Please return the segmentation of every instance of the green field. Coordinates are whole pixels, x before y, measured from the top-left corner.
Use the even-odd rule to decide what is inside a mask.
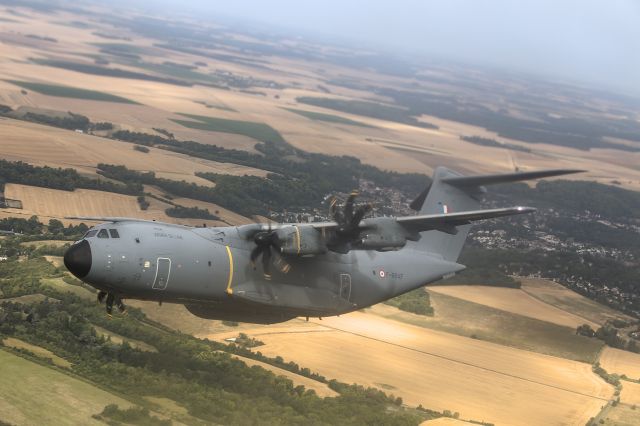
[[[68,361],[56,355],[52,352],[39,346],[33,345],[16,338],[8,337],[0,340],[4,346],[28,351],[37,357],[50,360],[56,366],[65,368],[69,368],[73,365]]]
[[[67,283],[61,278],[43,278],[40,283],[45,286],[61,292],[66,292],[71,293],[86,300],[95,300],[96,297],[95,294],[86,288],[76,285],[72,285]]]
[[[593,363],[603,345],[601,341],[576,335],[574,329],[493,308],[435,292],[430,292],[431,303],[435,310],[435,316],[431,317],[395,310],[372,308],[372,313],[379,314],[392,319],[428,328],[517,348],[579,361]]]
[[[72,98],[81,99],[131,104],[138,104],[137,102],[118,96],[103,92],[53,84],[11,80],[5,80],[11,83],[25,89],[34,91],[48,96]]]
[[[102,53],[118,56],[131,57],[135,57],[142,55],[157,56],[158,54],[157,49],[150,48],[133,44],[110,42],[100,42],[91,44],[99,48]]]
[[[339,116],[331,114],[322,113],[291,108],[282,108],[288,111],[292,112],[310,119],[315,120],[329,122],[338,124],[342,124],[358,126],[362,127],[375,128],[373,126],[360,122]]]
[[[90,417],[94,414],[100,413],[107,404],[116,403],[122,408],[131,407],[131,403],[83,381],[74,378],[53,369],[22,358],[4,350],[0,350],[0,419],[11,424],[54,425],[88,425],[92,424],[99,425],[104,424]]]
[[[263,123],[225,119],[212,117],[189,114],[178,114],[191,120],[183,120],[173,119],[171,120],[185,127],[208,131],[237,134],[243,135],[264,142],[270,142],[282,144],[286,144],[286,142],[278,132],[267,124]]]

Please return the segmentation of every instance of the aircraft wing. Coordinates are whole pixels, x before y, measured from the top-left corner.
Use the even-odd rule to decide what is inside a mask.
[[[396,222],[411,232],[419,232],[431,230],[440,230],[446,232],[454,230],[456,226],[466,225],[476,221],[513,215],[526,214],[536,212],[536,208],[518,206],[516,207],[481,210],[439,214],[425,215],[407,216],[395,218]],[[318,230],[331,230],[339,225],[335,222],[319,222],[309,224]],[[363,220],[361,226],[366,227],[375,223],[376,218],[372,218]]]
[[[454,231],[456,226],[466,225],[476,221],[506,216],[532,213],[536,211],[536,208],[518,206],[517,207],[481,210],[439,214],[398,217],[397,222],[408,230],[415,232],[419,232],[431,230],[440,230],[444,232]]]
[[[101,222],[105,223],[109,222],[113,223],[124,222],[137,222],[158,223],[162,223],[151,220],[140,219],[136,218],[122,217],[83,216],[67,216],[63,219],[84,221]]]

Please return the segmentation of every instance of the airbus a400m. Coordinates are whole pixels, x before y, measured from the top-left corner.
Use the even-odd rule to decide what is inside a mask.
[[[356,193],[352,193],[342,207],[332,202],[333,221],[320,223],[262,224],[208,228],[197,228],[125,218],[74,218],[107,222],[90,229],[84,237],[69,248],[64,257],[65,266],[75,276],[99,290],[98,300],[105,303],[110,315],[114,306],[124,312],[123,299],[137,299],[184,304],[191,313],[203,318],[260,323],[275,323],[298,317],[318,317],[338,315],[373,305],[451,275],[466,268],[457,262],[472,221],[534,212],[534,208],[518,207],[480,210],[480,201],[488,185],[574,173],[578,170],[552,170],[498,175],[464,176],[442,167],[436,170],[430,184],[410,206],[419,213],[414,216],[365,218],[370,207],[355,204]]]

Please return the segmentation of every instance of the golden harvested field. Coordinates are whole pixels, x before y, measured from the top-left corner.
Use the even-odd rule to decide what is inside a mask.
[[[197,85],[190,87],[157,82],[86,74],[29,62],[28,58],[54,54],[77,61],[77,54],[96,55],[98,47],[89,43],[104,42],[91,28],[74,28],[52,21],[50,17],[37,12],[3,25],[14,35],[4,34],[6,48],[0,61],[0,75],[5,79],[41,81],[46,74],[46,83],[67,85],[71,80],[76,87],[101,91],[107,88],[110,93],[136,101],[142,105],[108,103],[99,101],[48,96],[31,91],[26,95],[16,86],[4,81],[0,82],[0,102],[15,107],[26,106],[81,113],[96,121],[109,121],[124,129],[153,133],[153,127],[166,129],[182,139],[252,151],[256,141],[244,136],[186,128],[172,121],[179,112],[266,123],[278,130],[291,145],[305,150],[340,155],[353,155],[370,164],[397,171],[430,173],[436,165],[453,166],[465,171],[486,172],[509,171],[516,165],[523,170],[548,166],[551,160],[554,167],[572,166],[587,169],[590,173],[569,177],[573,179],[593,179],[606,183],[618,179],[624,187],[640,189],[640,171],[635,166],[640,160],[640,154],[607,149],[585,151],[542,144],[528,144],[503,138],[499,139],[530,148],[532,153],[514,152],[508,149],[479,146],[459,140],[460,135],[478,135],[493,138],[497,135],[484,128],[423,115],[421,120],[439,125],[439,129],[434,130],[298,104],[297,96],[323,96],[349,100],[358,99],[390,100],[374,93],[327,83],[327,75],[391,85],[407,84],[404,79],[364,70],[356,70],[334,64],[323,64],[321,74],[315,64],[287,58],[269,58],[271,69],[219,61],[204,68],[204,72],[218,69],[279,82],[287,86],[283,90],[261,89],[265,96]],[[177,164],[170,170],[161,170],[164,157],[152,160],[156,150],[152,150],[147,166],[140,164],[141,158],[118,159],[113,155],[100,155],[111,162],[124,164],[137,170],[151,170],[203,184]],[[136,35],[133,46],[146,48],[141,58],[157,63],[159,57],[180,63],[202,60],[199,56],[153,48],[154,40]],[[373,126],[367,128],[308,119],[281,108],[290,107],[342,116]],[[43,164],[43,146],[39,146],[30,157],[21,147],[8,145],[7,157]],[[28,28],[44,31],[58,39],[59,43],[47,43],[19,36]],[[74,151],[85,161],[70,165],[88,171],[98,162],[88,159],[83,145]],[[51,157],[50,150],[45,156],[58,165],[68,163],[71,156]],[[318,83],[329,84],[331,94],[318,93]],[[73,132],[52,129],[38,131],[44,134],[62,132],[75,139]],[[432,84],[437,90],[456,89],[455,85]],[[10,132],[22,139],[30,139],[12,126]],[[120,64],[120,68],[141,71],[135,67]],[[109,32],[111,28],[105,27],[100,31]],[[463,159],[459,152],[469,153]],[[99,29],[104,24],[93,22]],[[616,141],[628,145],[634,142]],[[50,148],[60,148],[55,143]]]
[[[568,327],[502,310],[439,293],[430,292],[431,303],[435,310],[435,316],[416,315],[385,304],[379,304],[367,309],[367,311],[379,316],[417,326],[525,350],[590,363],[595,362],[603,345],[601,341],[576,335],[575,328]]]
[[[460,420],[455,419],[451,418],[447,418],[444,417],[432,420],[423,422],[421,426],[467,426],[471,423]]]
[[[236,355],[232,355],[232,357],[240,360],[251,367],[258,366],[272,372],[278,376],[283,376],[292,381],[295,386],[302,385],[308,389],[314,390],[319,397],[334,397],[339,395],[325,384],[317,381],[288,371],[263,362]]]
[[[185,198],[178,197],[173,199],[172,201],[180,205],[187,207],[197,207],[203,209],[208,209],[210,213],[214,214],[226,222],[230,224],[236,225],[254,223],[251,219],[235,213],[216,204]]]
[[[521,282],[523,291],[541,301],[585,319],[585,322],[592,322],[602,325],[608,320],[618,318],[625,320],[633,320],[632,318],[620,312],[578,294],[557,283],[548,280],[533,278],[517,277]]]
[[[632,382],[626,381],[622,381],[623,389],[620,398],[621,402],[626,404],[633,405],[640,407],[640,384]]]
[[[618,404],[617,406],[610,409],[604,417],[602,425],[607,426],[640,426],[640,407],[632,408],[632,406],[625,404]]]
[[[159,177],[163,177],[197,183],[204,186],[213,186],[210,181],[195,176],[195,172],[208,172],[225,174],[265,176],[267,172],[254,168],[199,159],[157,148],[150,148],[149,154],[135,151],[132,144],[56,128],[10,119],[0,119],[0,139],[3,143],[0,158],[13,161],[22,161],[41,166],[46,165],[53,167],[73,168],[82,173],[95,174],[96,167],[99,163],[118,164],[137,171],[154,171]]]
[[[7,184],[5,190],[6,197],[21,200],[24,208],[16,211],[25,215],[37,215],[42,218],[57,218],[69,216],[102,216],[125,217],[136,217],[141,219],[171,221],[162,211],[148,210],[144,211],[139,208],[136,197],[126,195],[107,192],[83,189],[72,191],[55,190],[30,186],[14,184]]]
[[[428,291],[444,294],[510,312],[565,326],[574,328],[582,324],[586,323],[593,327],[597,327],[597,324],[545,303],[535,298],[519,289],[514,289],[485,286],[476,286],[457,285],[453,286],[430,286]]]
[[[52,218],[59,219],[66,223],[71,222],[80,222],[76,220],[65,220],[64,217],[75,216],[126,217],[192,225],[201,225],[204,221],[210,225],[217,225],[216,221],[205,221],[198,219],[189,219],[175,218],[167,216],[164,210],[171,206],[167,204],[148,197],[151,206],[146,210],[141,210],[135,196],[131,196],[107,192],[83,189],[72,191],[55,190],[30,186],[14,184],[7,184],[5,188],[5,197],[21,200],[23,205],[23,209],[4,209],[0,211],[0,215],[15,216],[28,218],[32,215],[37,215],[41,221],[46,222]],[[239,215],[222,211],[220,215],[231,223],[242,220],[246,223],[250,221]]]
[[[242,331],[266,343],[258,349],[268,356],[281,355],[326,376],[370,386],[393,388],[390,392],[402,397],[405,403],[414,406],[419,404],[438,410],[458,411],[462,418],[489,421],[497,424],[526,425],[585,424],[600,408],[612,394],[612,388],[592,373],[590,365],[515,349],[401,323],[368,314],[358,312],[342,316],[313,321],[318,328],[309,331],[299,330],[288,333],[280,327],[272,329],[268,326]],[[225,336],[213,334],[208,338],[219,339]]]
[[[631,352],[613,348],[606,347],[601,354],[599,361],[602,367],[609,373],[615,373],[620,375],[624,374],[631,379],[640,380],[640,354],[636,354]]]

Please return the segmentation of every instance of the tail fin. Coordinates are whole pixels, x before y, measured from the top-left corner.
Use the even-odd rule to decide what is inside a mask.
[[[495,175],[475,176],[465,176],[444,167],[438,167],[434,172],[431,185],[422,192],[411,205],[414,210],[418,210],[421,215],[432,214],[438,214],[479,210],[481,198],[486,191],[485,185],[518,181],[581,172],[581,170],[552,170]],[[443,259],[452,262],[456,262],[463,247],[471,225],[463,225],[455,227],[457,231],[453,234],[432,230],[421,233],[421,239],[413,246],[420,250],[441,255]]]

